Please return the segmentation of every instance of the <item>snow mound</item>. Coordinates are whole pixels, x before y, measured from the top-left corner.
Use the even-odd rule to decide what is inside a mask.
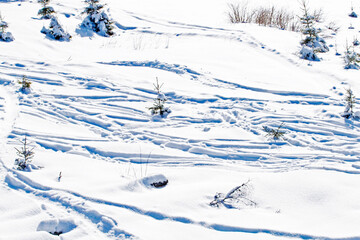
[[[4,33],[0,33],[0,40],[5,42],[9,42],[14,41],[14,39],[13,35],[9,32],[4,32],[6,33],[2,32]]]
[[[77,225],[75,224],[73,219],[52,219],[48,220],[45,220],[41,222],[40,223],[38,226],[37,231],[45,231],[50,233],[54,235],[59,235],[70,232],[71,231],[77,227]]]
[[[158,188],[166,186],[168,184],[168,180],[164,175],[160,174],[156,175],[145,177],[139,181],[142,183],[142,184],[149,188],[153,187]]]

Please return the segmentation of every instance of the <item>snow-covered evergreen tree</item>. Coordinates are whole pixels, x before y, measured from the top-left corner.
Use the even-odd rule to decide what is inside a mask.
[[[103,11],[104,5],[100,4],[98,0],[85,0],[85,1],[88,5],[85,9],[83,13],[85,13],[88,15],[83,21],[81,25],[97,33],[102,36],[108,37],[114,35],[113,28],[113,23],[110,19],[108,15]]]
[[[157,96],[154,100],[154,102],[153,106],[148,109],[151,110],[151,114],[154,115],[160,115],[161,117],[165,117],[171,112],[170,108],[164,106],[164,104],[167,100],[166,96],[161,92],[161,88],[163,84],[160,85],[157,78],[156,84],[154,84],[155,89],[157,92]]]
[[[23,93],[30,93],[31,89],[31,86],[32,82],[24,75],[21,80],[18,80],[18,82],[21,86],[20,91]]]
[[[305,39],[301,41],[302,48],[300,52],[302,58],[308,60],[315,61],[319,61],[320,59],[317,55],[317,53],[321,52],[325,52],[329,51],[329,49],[324,39],[320,37],[319,36],[320,30],[316,28],[315,27],[315,17],[310,14],[307,5],[306,0],[302,0],[302,6],[303,16],[299,18],[302,25],[302,32],[305,36]]]
[[[349,118],[355,117],[354,116],[354,107],[356,100],[355,102],[355,97],[351,89],[352,88],[348,88],[347,90],[346,88],[346,95],[344,100],[346,101],[346,105],[344,113],[343,112],[342,117]]]
[[[38,11],[38,15],[41,15],[41,18],[44,19],[49,19],[51,18],[53,13],[55,13],[55,10],[51,7],[47,5],[50,3],[50,0],[38,0],[39,3],[42,4],[43,8]]]
[[[15,165],[16,165],[18,170],[23,170],[27,169],[31,161],[34,156],[34,148],[29,148],[26,136],[24,140],[25,141],[19,141],[21,142],[23,146],[20,149],[16,148],[15,147],[17,156],[20,157],[15,160]]]
[[[11,33],[6,31],[6,30],[8,27],[8,26],[7,22],[4,21],[0,13],[0,41],[2,41],[9,42],[14,40],[14,38]]]
[[[347,44],[346,43],[346,48],[344,56],[345,65],[345,69],[360,69],[359,62],[360,64],[360,54],[355,51],[355,46],[350,46]]]
[[[55,17],[53,16],[51,17],[51,21],[49,27],[49,28],[42,27],[41,33],[43,33],[47,35],[49,37],[56,40],[64,41],[68,41],[71,39],[71,35],[65,31],[58,21],[59,20]]]

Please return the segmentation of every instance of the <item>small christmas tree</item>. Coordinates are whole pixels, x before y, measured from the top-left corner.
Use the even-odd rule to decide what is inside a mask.
[[[15,148],[16,150],[16,154],[21,158],[16,159],[15,161],[15,165],[17,165],[17,169],[20,170],[25,170],[28,166],[34,156],[34,148],[30,149],[28,146],[27,138],[25,137],[24,141],[19,141],[24,145],[20,148],[22,149]]]
[[[31,88],[31,86],[32,82],[24,75],[21,80],[18,81],[18,82],[21,86],[20,91],[24,93],[26,93],[30,92]]]
[[[160,85],[158,81],[158,79],[156,79],[156,84],[154,84],[155,89],[157,92],[157,96],[154,100],[154,102],[153,106],[148,109],[151,110],[151,114],[153,115],[157,115],[158,114],[162,117],[166,117],[171,111],[169,108],[164,106],[164,104],[167,100],[166,96],[161,92],[161,86],[162,88],[163,84]]]
[[[0,15],[0,40],[2,41],[9,42],[14,40],[14,38],[10,32],[6,32],[6,30],[8,27],[8,26],[7,22],[4,21],[1,15],[1,12]]]
[[[304,16],[300,17],[300,21],[303,27],[302,28],[302,32],[305,36],[305,39],[301,41],[302,48],[300,52],[302,58],[308,60],[315,61],[319,61],[320,59],[317,55],[317,53],[321,52],[325,52],[329,51],[329,49],[326,44],[325,40],[323,38],[319,37],[318,33],[320,33],[320,30],[315,28],[315,17],[309,14],[309,11],[307,5],[306,0],[302,0],[302,7],[303,15]]]
[[[51,7],[47,5],[50,3],[50,0],[38,0],[39,3],[42,4],[43,8],[38,11],[38,15],[41,15],[41,18],[44,19],[49,19],[51,18],[53,13],[55,13],[54,9]]]
[[[113,29],[114,29],[113,25],[113,21],[111,21],[107,14],[103,11],[104,5],[100,4],[98,0],[85,0],[85,1],[88,5],[85,9],[83,13],[85,13],[88,15],[83,21],[81,25],[97,33],[102,36],[108,37],[114,35]]]
[[[355,51],[355,45],[349,46],[347,42],[346,44],[346,49],[344,54],[345,68],[346,69],[360,69],[360,67],[358,63],[360,63],[360,54]]]
[[[353,117],[354,115],[355,95],[354,97],[354,95],[351,89],[352,88],[348,88],[347,90],[346,88],[346,93],[345,97],[346,105],[344,113],[343,112],[342,117],[349,118]]]
[[[48,29],[44,27],[42,28],[41,33],[43,33],[47,35],[49,37],[56,40],[64,41],[68,41],[71,39],[71,35],[65,31],[58,21],[58,20],[55,16],[51,17],[51,21]]]

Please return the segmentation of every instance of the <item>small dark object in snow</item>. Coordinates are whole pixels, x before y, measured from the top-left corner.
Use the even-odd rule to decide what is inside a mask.
[[[64,232],[59,231],[61,232],[55,232],[57,231],[53,232],[48,232],[53,235],[59,236]]]
[[[161,182],[156,182],[149,184],[152,186],[156,188],[160,188],[166,186],[168,184],[168,180]]]
[[[347,119],[349,119],[351,116],[351,114],[347,112],[345,112],[341,114],[341,116]]]

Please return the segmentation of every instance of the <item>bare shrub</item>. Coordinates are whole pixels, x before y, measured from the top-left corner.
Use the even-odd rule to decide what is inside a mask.
[[[252,10],[249,9],[247,3],[241,3],[243,4],[236,3],[238,4],[228,4],[229,8],[228,15],[229,21],[232,23],[255,23],[261,26],[265,26],[274,27],[285,30],[295,31],[299,31],[300,29],[298,21],[294,14],[284,9],[278,9],[274,6],[268,7],[258,7]]]
[[[252,20],[254,13],[250,11],[248,11],[248,5],[245,1],[245,3],[238,4],[240,3],[234,4],[236,3],[228,4],[229,9],[227,14],[228,14],[229,21],[232,23],[248,23],[252,22]]]
[[[330,30],[336,33],[340,30],[340,26],[337,25],[336,22],[332,21],[328,23],[325,27]]]
[[[236,187],[230,191],[226,194],[221,193],[217,193],[214,197],[214,199],[210,204],[210,206],[217,207],[224,206],[227,208],[241,208],[244,206],[255,206],[258,204],[257,203],[250,199],[249,196],[251,192],[252,188],[251,184],[249,179],[248,181]]]
[[[297,22],[293,13],[290,13],[283,9],[280,9],[279,11],[278,9],[275,15],[275,26],[281,29],[286,30],[290,30],[294,29],[294,31],[299,29],[297,28],[293,28],[291,27],[293,23],[297,23]]]
[[[324,21],[324,13],[322,9],[315,9],[311,15],[314,17],[314,21],[319,23]]]

